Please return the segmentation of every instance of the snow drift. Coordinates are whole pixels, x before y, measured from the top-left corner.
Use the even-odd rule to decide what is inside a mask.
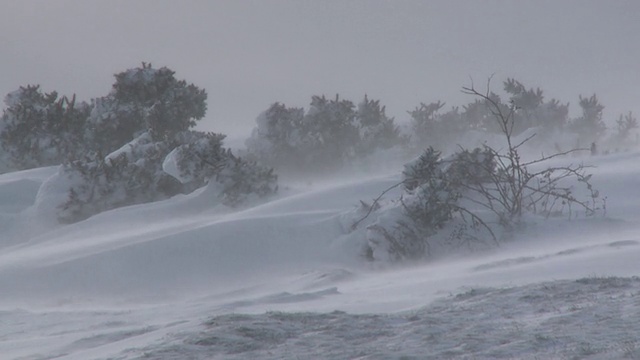
[[[42,196],[42,187],[51,186],[56,167],[0,175],[0,320],[0,354],[9,359],[74,359],[285,358],[290,357],[363,358],[431,357],[524,358],[528,356],[592,358],[638,356],[638,342],[628,334],[640,333],[637,279],[629,278],[640,274],[640,193],[636,189],[640,173],[640,152],[583,158],[594,165],[593,183],[607,198],[607,217],[531,222],[515,240],[483,253],[453,254],[432,262],[402,266],[367,262],[362,255],[363,233],[349,227],[357,219],[360,200],[368,201],[399,180],[399,174],[378,174],[313,184],[285,184],[275,200],[233,211],[213,200],[210,188],[158,202],[111,210],[72,225],[60,226],[40,215],[53,200]]]

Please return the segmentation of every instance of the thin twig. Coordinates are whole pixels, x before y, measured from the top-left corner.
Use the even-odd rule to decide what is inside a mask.
[[[372,212],[375,207],[378,203],[381,198],[388,192],[396,188],[401,185],[405,184],[408,180],[404,180],[394,185],[393,185],[382,192],[374,201],[369,208],[369,209],[365,216],[360,219],[354,223],[351,227],[352,231],[356,229],[358,225],[368,217]]]

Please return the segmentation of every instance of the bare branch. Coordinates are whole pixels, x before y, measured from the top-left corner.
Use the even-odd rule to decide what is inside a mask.
[[[374,200],[365,216],[360,219],[354,223],[351,227],[352,231],[356,229],[358,225],[368,217],[376,206],[380,200],[385,194],[401,185],[405,184],[408,180],[404,180],[398,183],[397,183],[386,189],[375,199]]]

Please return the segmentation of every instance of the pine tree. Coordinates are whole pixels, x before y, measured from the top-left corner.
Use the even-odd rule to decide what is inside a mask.
[[[307,161],[312,163],[317,167],[326,169],[338,167],[354,158],[356,145],[359,139],[359,132],[355,122],[356,118],[355,106],[351,101],[341,100],[337,94],[335,99],[329,100],[323,96],[313,96],[309,110],[303,120],[303,129],[305,150],[305,157]]]
[[[511,78],[504,82],[504,90],[510,95],[509,102],[514,110],[514,135],[522,132],[530,128],[536,127],[542,130],[551,131],[564,127],[567,121],[568,111],[569,104],[561,104],[558,100],[554,99],[545,102],[543,92],[540,88],[533,89],[533,88],[528,89],[521,83]]]
[[[358,104],[356,116],[356,123],[359,130],[359,142],[356,150],[360,156],[365,156],[378,149],[388,149],[403,142],[404,139],[400,136],[399,128],[394,124],[394,119],[387,116],[385,106],[381,106],[379,100],[371,100],[365,95],[364,100]]]
[[[54,165],[59,164],[68,159],[75,159],[83,153],[83,141],[84,129],[89,111],[88,105],[84,103],[76,103],[75,96],[70,99],[64,96],[59,97],[57,92],[43,93],[38,85],[23,87],[7,95],[5,99],[6,107],[0,120],[0,141],[8,167],[15,170]]]
[[[278,103],[274,103],[265,111],[258,116],[256,128],[252,132],[251,137],[246,141],[246,145],[249,152],[260,161],[271,166],[295,168],[303,167],[304,159],[301,155],[300,150],[305,146],[304,141],[305,135],[302,127],[304,115],[304,109],[300,108],[287,108],[284,104]]]
[[[633,130],[638,128],[638,123],[637,119],[632,112],[627,113],[629,114],[624,115],[620,115],[619,118],[616,122],[617,128],[617,132],[616,136],[618,141],[623,144],[628,141],[632,131]]]
[[[108,153],[127,143],[145,131],[149,131],[155,141],[169,138],[178,132],[190,129],[205,115],[207,94],[204,90],[175,78],[175,72],[165,67],[158,69],[152,68],[150,64],[143,63],[141,68],[130,69],[115,75],[116,80],[110,94],[94,101],[92,114],[90,118],[91,128],[89,142],[95,144],[100,151]]]
[[[571,126],[574,131],[578,133],[583,144],[586,144],[598,141],[602,136],[606,130],[606,126],[602,119],[604,106],[600,104],[595,94],[590,97],[585,97],[579,96],[579,104],[582,109],[582,116],[574,120]]]

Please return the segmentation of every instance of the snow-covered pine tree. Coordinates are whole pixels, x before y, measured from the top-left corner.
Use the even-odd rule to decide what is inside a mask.
[[[423,148],[434,141],[438,136],[438,130],[437,126],[438,118],[438,111],[446,104],[440,101],[427,104],[422,103],[413,110],[408,112],[412,120],[411,127],[412,125],[412,140],[414,147]]]
[[[203,137],[194,135],[188,129],[195,126],[196,120],[203,118],[206,111],[206,92],[183,80],[176,80],[173,71],[165,67],[158,69],[152,68],[150,64],[143,63],[141,68],[130,69],[115,75],[116,81],[109,95],[94,100],[85,133],[86,143],[90,145],[92,150],[85,160],[66,163],[61,172],[68,177],[76,179],[71,187],[69,201],[61,206],[60,220],[65,222],[76,221],[103,211],[127,205],[160,200],[184,191],[183,185],[175,178],[163,171],[163,164],[168,154],[177,146],[184,146]],[[223,136],[216,139],[219,143]]]
[[[304,148],[303,139],[304,135],[302,126],[304,114],[304,109],[300,108],[287,108],[284,104],[278,103],[274,103],[265,111],[259,115],[256,121],[257,125],[252,132],[251,136],[246,142],[247,150],[257,159],[263,163],[280,168],[301,168],[303,159],[299,150]]]
[[[234,156],[230,151],[227,151],[223,166],[220,167],[218,172],[209,181],[211,186],[218,188],[222,203],[228,206],[234,207],[260,199],[271,195],[277,192],[278,188],[277,181],[277,175],[273,174],[273,169],[261,166],[254,162],[247,161],[239,157]]]
[[[627,145],[632,131],[638,128],[638,123],[637,119],[631,111],[625,115],[621,114],[616,122],[617,127],[616,128],[617,132],[615,136],[618,143],[618,145]]]
[[[37,86],[24,87],[8,95],[5,101],[7,105],[0,122],[0,138],[3,150],[0,157],[0,167],[11,165],[14,169],[63,164],[53,182],[69,187],[69,196],[59,207],[58,217],[61,222],[75,222],[107,210],[128,205],[160,200],[182,192],[189,192],[208,183],[220,187],[220,198],[224,203],[235,207],[251,197],[263,197],[277,191],[276,177],[271,170],[234,156],[230,150],[222,148],[223,135],[189,131],[206,113],[206,92],[182,80],[176,80],[173,71],[166,68],[155,69],[144,62],[141,68],[130,69],[115,75],[116,81],[110,94],[94,100],[90,106],[65,97],[58,98],[57,93],[43,94]],[[174,164],[173,171],[166,172],[170,159]]]
[[[366,94],[364,100],[358,104],[356,115],[356,121],[359,131],[359,141],[357,147],[357,154],[364,157],[377,149],[388,149],[404,142],[404,140],[400,135],[400,129],[395,125],[394,119],[387,116],[385,106],[381,106],[379,100],[369,100]]]
[[[533,89],[534,88],[527,89],[522,83],[512,78],[508,78],[504,83],[504,90],[510,95],[509,102],[515,108],[514,117],[514,127],[513,134],[516,135],[530,128],[535,127],[540,130],[549,132],[554,130],[561,129],[566,125],[567,121],[569,104],[561,104],[557,99],[552,99],[548,101],[544,101],[543,91],[539,88]]]
[[[378,256],[387,257],[394,261],[410,259],[420,259],[443,247],[456,246],[465,242],[482,226],[481,219],[467,211],[459,204],[470,185],[479,185],[486,180],[480,175],[481,171],[490,176],[494,170],[493,161],[488,151],[479,149],[457,153],[448,158],[441,158],[441,153],[429,146],[420,156],[405,165],[402,183],[404,190],[399,200],[385,207],[382,217],[369,226],[366,252],[374,259]],[[433,237],[449,225],[448,234]]]
[[[359,132],[356,123],[356,115],[355,106],[351,101],[341,100],[337,94],[335,99],[328,100],[325,96],[313,96],[309,109],[303,120],[303,131],[304,135],[303,142],[306,149],[304,156],[307,163],[318,169],[329,169],[339,167],[353,159],[355,155],[355,150],[359,140]]]
[[[277,178],[272,169],[263,167],[234,155],[230,149],[222,148],[222,142],[224,135],[196,132],[186,132],[178,135],[183,144],[175,148],[166,158],[163,165],[163,169],[180,181],[188,191],[208,184],[218,196],[223,204],[234,207],[242,204],[252,199],[258,199],[271,195],[277,191]]]
[[[76,161],[64,165],[61,171],[62,175],[70,179],[69,199],[60,206],[59,220],[66,223],[78,221],[104,211],[124,206],[161,200],[180,193],[187,193],[208,184],[223,204],[231,206],[238,206],[252,199],[259,199],[277,192],[277,177],[272,170],[244,160],[233,155],[230,150],[222,147],[224,135],[191,131],[182,131],[171,138],[155,142],[150,132],[146,132],[104,158],[96,157],[82,161]]]
[[[602,119],[604,106],[600,104],[596,95],[595,94],[590,97],[585,97],[579,96],[579,104],[582,110],[582,116],[577,118],[571,123],[571,127],[579,136],[582,145],[586,146],[599,140],[604,134],[606,130],[606,126]]]
[[[361,142],[359,125],[355,105],[350,101],[340,99],[338,95],[334,99],[328,99],[324,96],[313,96],[309,109],[305,114],[302,108],[288,108],[277,102],[257,118],[257,126],[246,143],[248,150],[256,159],[286,171],[301,172],[320,172],[337,168],[354,159]],[[386,122],[382,127],[390,125]],[[391,130],[395,130],[392,128],[379,131]]]
[[[179,181],[162,170],[162,163],[166,156],[171,151],[170,142],[154,142],[150,134],[146,132],[121,148],[105,157],[95,155],[82,160],[75,161],[64,164],[59,172],[70,180],[69,198],[65,203],[61,204],[58,218],[62,223],[67,223],[79,221],[104,211],[124,206],[161,200],[182,192],[182,186]]]
[[[203,186],[225,166],[225,161],[230,155],[230,150],[223,148],[223,140],[226,135],[193,131],[185,131],[177,134],[174,139],[175,148],[171,152],[164,160],[162,166],[164,171],[180,181],[188,192]]]
[[[475,99],[474,101],[462,106],[461,116],[463,121],[470,130],[485,131],[491,133],[499,133],[500,131],[499,127],[496,123],[494,118],[487,103],[484,99]],[[491,92],[491,99],[498,104],[501,104],[501,98],[496,94]]]
[[[187,130],[195,126],[197,120],[203,118],[206,112],[206,92],[192,84],[188,84],[183,80],[176,80],[175,72],[165,67],[157,69],[143,62],[142,67],[130,69],[115,75],[116,80],[109,95],[95,100],[90,118],[89,142],[96,145],[96,149],[104,153],[109,153],[135,138],[143,132],[149,131],[155,141],[168,138],[181,131]]]
[[[0,120],[0,143],[2,147],[4,160],[8,169],[16,170],[61,164],[65,159],[74,159],[83,153],[83,139],[85,122],[90,110],[86,103],[76,103],[75,96],[70,99],[64,96],[59,97],[57,92],[43,93],[38,85],[23,87],[7,95],[5,99],[6,107]]]

